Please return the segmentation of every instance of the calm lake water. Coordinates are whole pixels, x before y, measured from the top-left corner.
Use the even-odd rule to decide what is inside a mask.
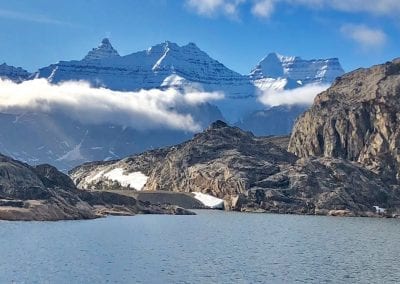
[[[230,213],[219,211],[197,211],[198,216],[169,216],[143,215],[132,217],[112,217],[89,221],[43,222],[0,222],[0,283],[279,283],[400,283],[400,220],[387,219],[323,217],[286,215]]]

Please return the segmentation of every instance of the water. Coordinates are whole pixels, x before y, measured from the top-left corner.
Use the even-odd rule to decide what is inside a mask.
[[[212,283],[400,283],[400,220],[387,219],[323,217],[285,215],[229,213],[218,211],[198,211],[198,216],[167,216],[143,215],[132,217],[112,217],[89,221],[43,222],[0,222],[0,283]]]

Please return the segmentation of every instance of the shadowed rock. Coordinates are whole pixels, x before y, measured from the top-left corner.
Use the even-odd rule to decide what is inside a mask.
[[[163,207],[139,201],[132,197],[125,196],[115,193],[97,192],[93,192],[78,190],[70,178],[53,167],[49,165],[41,165],[33,167],[0,154],[0,219],[9,220],[45,220],[49,221],[79,219],[92,219],[109,214],[122,215],[132,215],[141,213],[150,214],[191,214],[191,212],[178,207]]]

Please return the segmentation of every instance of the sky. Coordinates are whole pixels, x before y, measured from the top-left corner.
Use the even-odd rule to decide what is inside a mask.
[[[265,56],[272,51],[285,55],[297,55],[306,59],[338,57],[343,67],[346,71],[381,63],[400,56],[400,0],[134,0],[58,0],[22,0],[16,1],[0,0],[0,63],[23,67],[31,72],[61,60],[81,59],[91,49],[97,46],[104,37],[108,37],[122,56],[168,40],[182,45],[192,41],[212,57],[239,73],[246,74]]]

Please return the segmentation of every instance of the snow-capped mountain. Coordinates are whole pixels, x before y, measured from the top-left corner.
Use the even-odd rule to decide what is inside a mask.
[[[255,87],[248,77],[231,70],[218,61],[213,59],[193,43],[181,46],[168,41],[151,47],[146,50],[122,56],[114,49],[108,39],[104,39],[100,45],[89,52],[82,60],[64,61],[40,69],[34,76],[38,78],[46,78],[53,83],[71,80],[83,80],[88,81],[94,86],[100,86],[122,91],[136,91],[142,89],[165,88],[188,89],[200,89],[206,91],[223,91],[227,99],[217,105],[223,113],[225,118],[232,122],[236,121],[238,116],[241,116],[257,107],[261,107],[255,97]]]
[[[108,38],[104,38],[101,43],[98,47],[94,48],[90,51],[88,53],[83,59],[83,61],[101,60],[102,59],[119,57],[120,56],[118,52],[114,49],[110,42]]]
[[[115,90],[124,90],[135,91],[141,89],[147,89],[167,87],[167,83],[172,83],[172,87],[180,87],[179,81],[170,79],[179,77],[191,82],[200,84],[205,91],[218,90],[222,87],[230,87],[229,96],[241,96],[243,90],[250,91],[252,86],[247,77],[233,71],[229,69],[219,62],[210,57],[193,43],[182,46],[167,41],[163,43],[153,46],[146,50],[119,57],[118,52],[114,49],[108,39],[104,39],[100,45],[89,52],[82,60],[64,61],[40,69],[34,76],[41,78],[45,78],[54,83],[71,80],[87,80],[96,86],[103,86]]]
[[[296,56],[285,56],[274,53],[270,53],[258,63],[256,67],[250,72],[250,77],[257,85],[257,81],[267,78],[272,78],[277,79],[284,78],[289,79],[302,85],[313,83],[332,83],[336,77],[343,75],[344,71],[337,58],[305,60]]]
[[[18,67],[10,66],[5,63],[4,63],[0,65],[0,78],[3,79],[8,79],[18,83],[28,79],[31,74],[27,71],[20,67]]]
[[[96,86],[121,91],[136,91],[142,89],[163,89],[174,88],[182,91],[193,90],[215,91],[224,93],[225,99],[209,103],[204,103],[176,111],[190,115],[204,127],[218,119],[224,119],[259,135],[284,134],[290,132],[294,120],[307,106],[283,106],[271,108],[266,107],[258,101],[259,92],[270,90],[278,91],[286,89],[294,89],[310,83],[330,83],[337,75],[341,75],[343,71],[337,59],[317,60],[303,60],[298,57],[287,57],[271,54],[261,61],[250,75],[243,75],[231,70],[201,50],[193,43],[181,46],[168,41],[153,46],[146,50],[121,56],[108,39],[104,39],[99,46],[90,50],[82,60],[62,61],[40,69],[31,75],[25,70],[6,65],[0,65],[0,77],[7,78],[17,82],[37,78],[45,78],[52,83],[74,80],[85,80]],[[32,164],[43,163],[51,163],[64,170],[86,161],[120,158],[131,154],[158,147],[180,143],[194,135],[181,130],[155,129],[144,131],[105,123],[96,125],[85,124],[60,113],[40,113],[29,112],[18,115],[0,112],[0,152]]]
[[[256,67],[251,72],[249,76],[254,85],[262,92],[279,91],[295,89],[311,84],[321,84],[325,85],[330,84],[338,77],[345,73],[337,58],[305,60],[296,56],[285,56],[274,53],[270,53],[258,63]],[[242,117],[236,125],[242,128],[253,132],[258,135],[285,134],[290,133],[296,118],[309,107],[303,104],[298,105],[283,105],[256,110],[253,112]]]
[[[231,70],[200,49],[193,43],[181,46],[168,41],[153,46],[146,50],[137,52],[122,56],[115,50],[108,39],[104,39],[97,48],[93,48],[82,60],[62,61],[40,69],[33,76],[37,78],[45,78],[53,83],[71,80],[84,80],[89,82],[94,86],[100,86],[122,91],[133,91],[157,88],[162,89],[173,88],[181,90],[192,89],[200,89],[206,91],[219,91],[225,93],[225,99],[215,102],[226,120],[233,124],[254,112],[265,108],[257,99],[257,91],[292,89],[311,83],[330,83],[344,72],[337,59],[304,60],[299,57],[291,56],[283,56],[273,53],[264,58],[252,71],[249,75],[243,75]]]

